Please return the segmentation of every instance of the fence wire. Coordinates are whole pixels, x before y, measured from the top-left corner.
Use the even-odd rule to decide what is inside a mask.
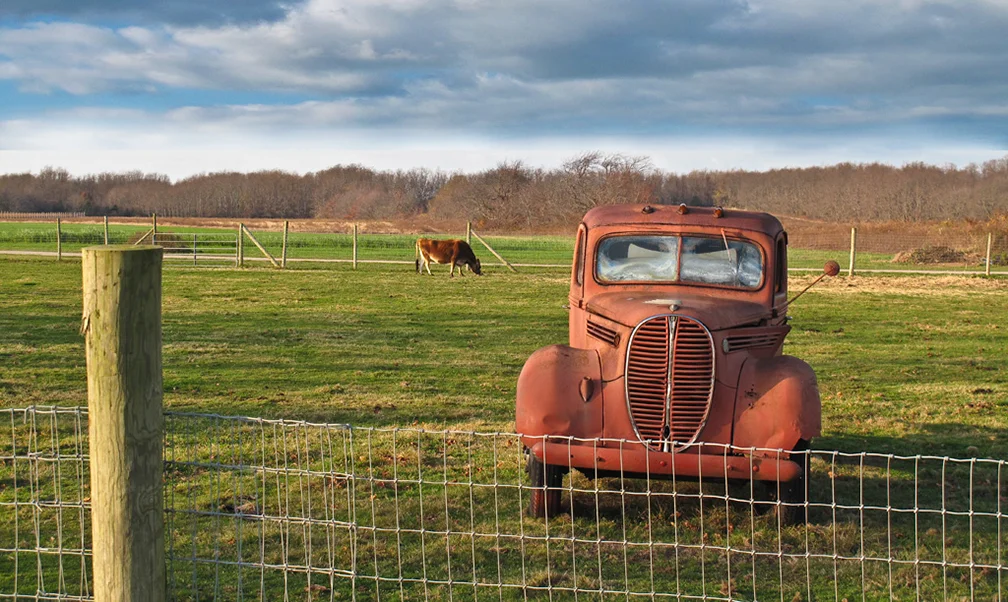
[[[41,409],[0,409],[0,518],[0,600],[90,600],[91,554],[90,500],[86,410],[81,408]]]
[[[953,274],[962,273],[984,273],[987,269],[987,249],[990,244],[990,268],[993,273],[1003,273],[1008,265],[1008,233],[1003,230],[978,228],[965,224],[940,225],[913,223],[864,223],[856,226],[854,264],[855,272],[929,272]],[[794,269],[820,269],[825,259],[835,259],[847,270],[851,260],[852,225],[811,222],[794,218],[784,218],[789,236],[789,268]]]
[[[811,468],[805,501],[784,501],[775,484],[727,481],[723,476],[640,478],[610,470],[609,476],[592,478],[575,469],[562,481],[560,511],[537,520],[526,511],[534,488],[526,472],[527,455],[521,440],[513,433],[367,428],[305,422],[168,413],[165,451],[166,549],[170,600],[835,600],[1002,600],[1006,589],[1004,510],[1008,481],[1003,460],[816,450],[807,453]],[[90,567],[87,491],[86,411],[31,409],[4,411],[11,442],[0,450],[0,599],[87,599]],[[632,441],[568,441],[568,445],[631,447]],[[713,454],[759,456],[760,450],[724,447]],[[787,505],[808,515],[808,522],[787,523]]]

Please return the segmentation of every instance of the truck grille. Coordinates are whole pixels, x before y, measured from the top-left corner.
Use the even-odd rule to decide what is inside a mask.
[[[713,385],[714,364],[712,339],[703,325],[692,319],[673,316],[662,316],[649,319],[639,325],[630,341],[627,360],[626,385],[629,411],[638,436],[653,447],[660,448],[665,441],[672,441],[680,446],[692,443],[705,421],[709,410]]]

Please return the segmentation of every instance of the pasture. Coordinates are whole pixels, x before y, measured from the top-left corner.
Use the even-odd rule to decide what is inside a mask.
[[[359,551],[375,565],[361,570],[389,575],[384,563],[397,549],[406,572],[431,569],[432,580],[454,549],[457,566],[531,584],[573,583],[589,588],[613,581],[640,584],[648,575],[626,574],[648,563],[648,553],[600,544],[554,543],[552,561],[547,533],[578,533],[579,541],[665,538],[693,546],[676,559],[676,575],[656,586],[668,591],[753,594],[754,583],[724,584],[721,561],[703,545],[788,547],[832,543],[851,556],[884,546],[884,539],[859,543],[854,527],[776,528],[771,516],[733,516],[738,533],[727,527],[731,514],[723,499],[699,511],[696,497],[657,505],[623,504],[618,481],[603,486],[615,495],[593,497],[583,479],[572,486],[584,490],[575,513],[556,517],[547,525],[522,517],[514,488],[478,490],[437,485],[439,479],[465,482],[467,465],[491,465],[501,483],[520,483],[521,453],[512,445],[514,384],[525,358],[538,347],[567,340],[567,274],[559,270],[524,270],[518,275],[485,266],[485,277],[416,276],[412,267],[364,266],[360,269],[302,270],[167,268],[163,276],[164,397],[167,410],[352,424],[370,438],[355,460],[371,467],[370,493],[340,508],[376,528],[359,532]],[[823,399],[824,435],[813,443],[814,449],[964,457],[1008,457],[1008,280],[958,277],[835,278],[811,290],[790,309],[794,318],[785,351],[808,361],[817,371]],[[80,334],[80,262],[0,259],[0,407],[86,405],[83,346]],[[233,555],[243,536],[220,543],[209,540],[220,528],[221,495],[235,505],[253,485],[236,476],[222,484],[206,470],[180,465],[167,494],[211,513],[175,515],[179,579],[221,599],[233,599],[245,581],[259,587],[259,571],[197,563],[197,555]],[[1001,561],[1002,522],[981,537],[943,541],[946,520],[897,518],[862,514],[859,519],[905,541],[920,528],[920,551]],[[804,592],[806,568],[815,576],[814,598],[834,599],[831,571],[856,581],[857,564],[837,570],[832,564],[781,565],[780,575],[801,572],[800,586],[776,587],[778,564],[752,562],[752,571],[777,598]],[[218,458],[213,437],[244,428],[175,418],[183,426],[168,446],[188,461]],[[383,585],[361,579],[357,586],[360,597],[449,599],[453,590],[393,581]],[[973,587],[973,571],[947,573],[924,570],[923,600]],[[344,580],[317,591],[299,574],[290,582],[262,582],[301,598],[339,599],[348,592]],[[281,550],[303,548],[309,540],[248,532],[248,547],[257,549],[261,542],[287,542],[268,553],[274,562],[288,562]],[[456,442],[422,433],[441,430],[499,432],[491,444]],[[507,542],[478,540],[473,532],[522,533],[521,575]],[[813,466],[822,484],[866,470],[854,464],[833,468],[818,456]],[[914,491],[888,491],[888,480],[878,478],[865,495],[890,495],[892,505],[914,506]],[[378,492],[403,461],[421,481]],[[0,593],[12,592],[15,555],[0,553]],[[975,490],[1000,507],[1004,477],[999,472]],[[974,504],[973,482],[941,496],[940,504]],[[860,570],[862,587],[885,588],[885,565]],[[496,509],[498,515],[454,515],[451,509],[466,508],[463,497]],[[379,528],[399,517],[414,527],[398,540]],[[1002,570],[976,579],[981,592],[1001,591]],[[406,427],[399,441],[404,458],[391,454],[388,431],[369,428]],[[456,595],[498,598],[496,589],[455,588]],[[21,583],[34,588],[34,566],[21,559]],[[464,532],[472,522],[471,535],[423,536],[424,529]],[[897,567],[896,585],[915,580],[911,567]],[[0,489],[0,502],[14,497],[9,478]],[[7,520],[0,528],[0,542],[14,538]],[[521,599],[528,591],[504,590],[503,599]],[[800,275],[791,280],[793,290],[811,279]],[[339,555],[354,547],[346,543],[330,547]],[[940,503],[929,490],[920,503]],[[858,524],[857,512],[840,521]],[[933,466],[920,482],[936,478]]]

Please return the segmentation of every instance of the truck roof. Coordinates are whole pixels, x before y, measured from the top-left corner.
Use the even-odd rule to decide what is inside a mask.
[[[773,237],[783,230],[781,222],[775,217],[767,213],[734,209],[722,209],[720,218],[716,216],[715,211],[720,208],[688,206],[683,214],[680,205],[640,204],[627,204],[597,207],[588,211],[583,220],[584,224],[590,229],[603,226],[648,224],[707,227],[724,227],[762,232]]]

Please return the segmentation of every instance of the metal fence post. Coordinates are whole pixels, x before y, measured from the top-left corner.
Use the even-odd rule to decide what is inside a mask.
[[[162,602],[165,598],[164,518],[163,511],[163,446],[161,288],[163,249],[155,247],[118,245],[85,248],[82,253],[83,279],[83,312],[81,330],[84,335],[87,367],[94,599],[98,602]]]
[[[61,261],[62,257],[62,248],[61,223],[61,219],[57,217],[56,222],[57,244],[57,261]]]
[[[850,254],[849,262],[848,277],[852,277],[854,273],[855,262],[856,254],[856,240],[857,228],[852,226],[851,231]]]
[[[990,277],[991,269],[992,245],[993,234],[991,231],[988,235],[986,251],[985,275]]]
[[[352,263],[353,269],[357,269],[358,243],[358,228],[357,224],[354,224],[352,238],[353,242],[352,259]]]

